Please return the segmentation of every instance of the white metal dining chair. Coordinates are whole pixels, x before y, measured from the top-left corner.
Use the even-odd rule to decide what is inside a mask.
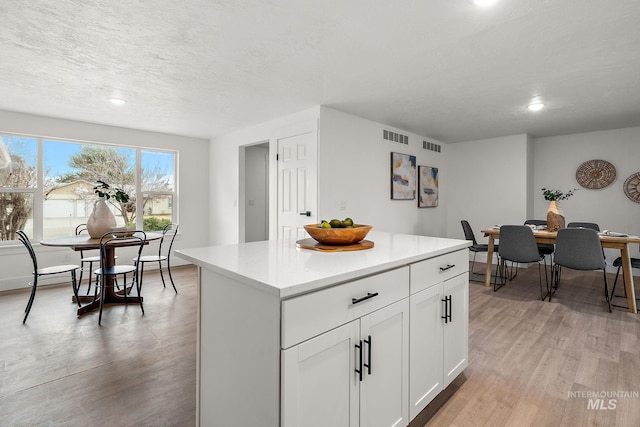
[[[178,231],[178,224],[170,223],[164,227],[162,233],[163,235],[160,241],[157,255],[145,255],[138,258],[140,259],[134,259],[134,263],[137,262],[141,263],[140,270],[140,286],[142,286],[142,282],[144,270],[144,264],[149,263],[158,263],[158,266],[163,285],[166,289],[165,279],[162,270],[162,263],[166,263],[167,267],[167,271],[172,285],[175,292],[177,295],[177,291],[171,272],[171,255],[172,247]]]
[[[133,278],[131,288],[135,285],[138,296],[141,296],[141,290],[138,269],[139,262],[135,262],[131,265],[120,265],[106,266],[108,247],[112,245],[117,247],[120,243],[136,247],[137,253],[136,259],[140,258],[144,246],[146,242],[146,232],[137,229],[132,236],[132,231],[113,231],[105,233],[100,240],[100,268],[93,272],[100,277],[100,290],[102,295],[105,294],[107,286],[115,286],[117,275],[123,275],[123,286],[122,293],[127,304],[127,296],[130,291],[127,282],[127,274],[132,273]],[[99,318],[98,323],[101,324],[102,313],[105,297],[100,298]],[[138,302],[144,315],[144,309],[141,297]],[[94,295],[94,302],[97,297],[97,286]]]
[[[20,230],[16,232],[20,241],[27,249],[33,264],[33,279],[30,283],[32,288],[28,303],[25,309],[25,315],[23,321],[23,325],[26,321],[33,304],[38,284],[38,278],[44,276],[49,276],[66,273],[70,273],[74,295],[75,295],[78,306],[80,306],[78,294],[78,288],[76,278],[76,271],[81,267],[72,264],[51,266],[47,267],[39,268],[38,265],[36,254],[28,237],[24,231]]]
[[[87,294],[90,294],[91,286],[93,278],[92,272],[94,263],[97,265],[100,263],[100,255],[88,256],[86,255],[86,251],[80,250],[80,274],[78,280],[78,287],[82,286],[83,273],[86,265],[88,265],[88,281]],[[87,232],[86,223],[84,223],[77,226],[75,232],[76,236]],[[98,276],[95,276],[95,286],[98,286]]]

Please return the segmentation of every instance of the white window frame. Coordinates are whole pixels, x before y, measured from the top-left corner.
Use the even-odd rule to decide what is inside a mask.
[[[146,147],[141,147],[119,144],[80,140],[15,133],[0,132],[0,136],[33,138],[37,140],[37,179],[35,188],[0,188],[0,193],[28,193],[33,194],[33,211],[32,215],[33,227],[33,234],[32,239],[36,241],[42,240],[44,232],[44,222],[43,211],[44,197],[43,140],[51,140],[68,143],[92,145],[100,145],[108,147],[131,149],[135,151],[136,160],[135,165],[136,175],[135,179],[136,195],[146,194],[155,195],[168,195],[172,196],[171,217],[173,223],[179,223],[178,197],[178,163],[179,151],[175,150]],[[168,153],[173,155],[173,191],[154,192],[150,191],[141,191],[141,182],[142,172],[141,155],[142,151]],[[143,197],[136,197],[136,227],[142,230],[144,217],[143,206]],[[16,240],[5,240],[0,242],[0,247],[4,246],[15,245]]]

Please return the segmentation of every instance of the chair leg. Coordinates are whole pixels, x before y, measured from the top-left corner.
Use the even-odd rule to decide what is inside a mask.
[[[615,290],[621,267],[618,267],[616,272],[616,276],[615,277],[614,282],[611,293],[611,297],[615,296]],[[625,288],[625,298],[626,296],[626,286]]]
[[[139,278],[137,279],[139,284],[139,288],[140,288],[139,292],[141,292],[141,289],[143,282],[144,267],[145,263],[140,263],[139,270],[140,270],[139,274]],[[138,276],[138,274],[135,275]]]
[[[103,307],[105,298],[106,279],[106,275],[103,274],[101,277],[101,287],[100,285],[101,293],[100,303],[99,314],[99,325],[101,325],[101,320],[103,311]]]
[[[606,300],[608,304],[608,308],[610,313],[612,312],[611,303],[608,290],[608,286],[606,274],[606,267],[603,271],[604,284],[605,290]]]
[[[176,294],[177,294],[177,290],[175,286],[174,280],[173,280],[171,271],[169,258],[167,258],[167,269],[171,283],[173,287]]]
[[[93,261],[89,261],[88,279],[87,294],[88,295],[90,294],[93,272]],[[82,279],[83,272],[83,268],[81,268],[80,273],[79,287],[80,287]],[[96,284],[95,284],[97,287],[97,275],[96,278]]]
[[[142,274],[138,275],[136,270],[136,272],[134,272],[134,278],[137,291],[138,292],[139,302],[143,316],[145,314],[144,311],[143,303],[141,294],[142,278]]]
[[[494,292],[495,292],[506,284],[507,278],[506,280],[506,276],[503,275],[506,268],[507,267],[503,265],[501,269],[501,261],[499,257],[498,256],[496,271],[494,279]],[[500,278],[502,283],[498,284],[498,272],[500,272]]]
[[[28,301],[28,303],[25,309],[25,315],[23,321],[24,325],[26,321],[31,309],[34,299],[36,291],[37,285],[37,275],[35,275],[34,280],[32,285],[32,289],[30,297]]]
[[[549,300],[550,303],[553,295],[554,295],[558,285],[557,283],[559,280],[559,266],[554,264],[552,267],[551,274],[551,286],[548,294]]]
[[[473,274],[475,274],[474,268],[476,256],[477,254],[478,253],[474,252],[474,256],[472,261],[471,272]]]
[[[541,299],[543,302],[550,293],[549,284],[548,278],[547,271],[546,257],[543,257],[545,276],[545,280],[547,291],[546,295],[545,293],[544,295],[542,284],[540,268],[540,264],[538,261],[539,276],[539,280],[541,296]]]
[[[75,296],[78,307],[81,307],[80,299],[78,294],[79,294],[78,290],[79,286],[78,282],[76,280],[76,271],[72,269],[71,274],[73,291]]]
[[[124,273],[123,276],[124,290],[123,295],[124,293],[124,300],[125,304],[128,304],[127,295],[130,291],[131,290],[127,290],[127,284],[126,277],[126,273]]]
[[[162,266],[161,261],[158,261],[160,274],[163,285],[163,287],[167,288],[166,287],[166,286],[162,270]]]
[[[78,287],[80,287],[82,283],[83,274],[85,262],[83,261],[81,261],[80,269],[80,273],[78,281]],[[90,287],[91,279],[91,273],[89,273],[89,279],[88,281]],[[89,292],[89,288],[87,291],[87,295]],[[91,271],[91,267],[90,270],[88,271]]]

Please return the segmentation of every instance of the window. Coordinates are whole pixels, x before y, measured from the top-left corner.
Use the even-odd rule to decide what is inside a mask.
[[[77,225],[86,222],[93,209],[96,198],[93,188],[100,179],[123,190],[131,197],[127,203],[120,203],[111,198],[108,202],[120,226],[131,225],[148,230],[160,230],[177,216],[174,205],[176,183],[175,178],[176,152],[165,151],[101,144],[6,135],[1,137],[0,154],[0,219],[2,227],[2,240],[16,240],[15,232],[22,229],[35,239],[72,235]]]

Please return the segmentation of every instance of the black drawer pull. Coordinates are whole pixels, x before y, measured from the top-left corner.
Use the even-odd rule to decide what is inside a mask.
[[[363,297],[359,298],[352,298],[352,304],[356,304],[379,295],[378,291],[374,293],[367,293],[367,295]]]
[[[445,267],[440,267],[440,271],[443,272],[455,267],[455,264],[447,264],[447,266]]]

